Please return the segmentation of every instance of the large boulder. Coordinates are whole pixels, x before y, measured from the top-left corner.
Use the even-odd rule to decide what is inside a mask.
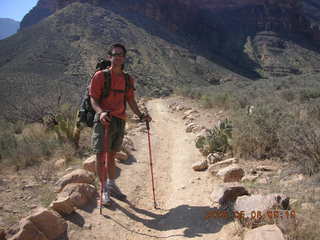
[[[248,195],[249,195],[248,191],[241,184],[237,183],[223,183],[225,184],[215,185],[213,192],[211,193],[210,197],[214,205],[215,204],[217,203],[224,207],[230,203],[233,203],[239,196]]]
[[[93,186],[89,184],[81,183],[72,183],[74,184],[69,184],[57,195],[57,199],[51,203],[50,207],[62,215],[66,215],[70,214],[75,211],[75,208],[80,208],[84,207],[89,203],[96,199],[97,193],[96,188]]]
[[[221,161],[218,162],[211,165],[208,170],[211,175],[216,175],[219,170],[232,164],[235,164],[239,162],[240,161],[236,158],[231,158]]]
[[[10,238],[10,240],[48,240],[48,238],[40,231],[38,229],[30,220],[28,220],[25,219],[20,222],[20,231]],[[0,239],[4,239],[6,238],[2,238]]]
[[[192,169],[196,171],[202,171],[206,169],[207,169],[208,165],[208,163],[206,159],[205,160],[199,161],[192,165]]]
[[[285,239],[280,229],[275,225],[265,225],[246,232],[244,236],[244,240],[285,240]]]
[[[74,205],[69,196],[65,197],[66,196],[58,196],[57,200],[53,201],[50,206],[50,208],[54,210],[60,214],[63,215],[68,215],[74,212],[75,210],[75,209]]]
[[[89,184],[93,183],[95,178],[93,174],[83,169],[77,169],[68,174],[64,176],[56,182],[56,190],[59,192],[67,185],[71,183],[85,183]]]
[[[242,196],[237,199],[234,205],[234,210],[239,213],[239,212],[243,212],[243,217],[239,218],[240,222],[245,226],[257,226],[266,224],[270,223],[273,224],[275,219],[280,217],[279,215],[277,218],[276,214],[283,214],[285,213],[278,210],[287,210],[289,207],[289,198],[282,194],[270,194],[268,195],[260,195]]]
[[[24,219],[20,223],[20,228],[19,232],[14,235],[10,240],[55,240],[62,236],[62,235],[66,233],[68,226],[67,222],[63,218],[53,211],[47,209],[41,208],[35,213]]]
[[[217,176],[222,178],[224,182],[239,182],[244,175],[244,170],[237,165],[238,164],[234,164],[232,165],[231,165],[218,171]]]
[[[83,168],[88,171],[95,173],[96,171],[96,155],[94,155],[86,159],[83,163]]]

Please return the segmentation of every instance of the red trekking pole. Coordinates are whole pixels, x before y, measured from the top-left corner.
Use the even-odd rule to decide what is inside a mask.
[[[106,172],[105,161],[107,160],[105,160],[102,165],[100,171],[102,175],[102,182],[100,178],[100,215],[102,215],[103,201],[103,197],[105,186]]]
[[[152,159],[151,148],[150,131],[149,121],[147,119],[146,121],[146,125],[148,134],[148,138],[149,152],[150,166],[152,181],[153,198],[154,202],[154,208],[156,209],[157,207],[155,197],[154,179],[153,176],[153,168]]]
[[[105,181],[107,177],[108,169],[108,162],[107,157],[108,157],[107,155],[103,162],[100,165],[100,167],[99,172],[100,170],[102,181],[100,178],[100,211],[100,215],[102,215],[103,201],[103,196],[105,189]],[[109,134],[109,125],[108,123],[105,127],[105,135],[108,134]],[[106,142],[104,143],[107,147],[108,145],[108,138],[105,138]]]

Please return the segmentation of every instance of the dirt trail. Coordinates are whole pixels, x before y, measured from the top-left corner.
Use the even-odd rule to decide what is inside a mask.
[[[73,223],[69,230],[69,240],[88,239],[115,239],[119,240],[126,239],[130,240],[147,239],[184,239],[188,238],[218,240],[231,239],[235,228],[233,223],[223,219],[214,219],[204,220],[205,213],[210,210],[209,203],[209,197],[212,187],[208,180],[206,172],[194,172],[190,166],[196,161],[201,160],[201,156],[194,146],[193,135],[185,132],[184,121],[176,114],[169,111],[167,99],[158,99],[148,102],[148,108],[154,120],[151,125],[151,135],[154,164],[154,172],[157,202],[160,209],[153,209],[153,203],[146,133],[142,133],[133,138],[137,151],[133,152],[134,157],[125,165],[119,163],[119,172],[120,176],[117,180],[118,184],[128,196],[129,203],[114,200],[112,209],[103,209],[103,216],[99,215],[98,209],[93,206],[85,211],[79,210],[77,215],[70,219]]]

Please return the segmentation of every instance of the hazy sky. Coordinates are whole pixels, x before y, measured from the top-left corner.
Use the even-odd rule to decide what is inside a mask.
[[[21,21],[24,16],[35,6],[38,1],[39,0],[0,0],[0,18],[9,18],[13,19],[17,21]]]

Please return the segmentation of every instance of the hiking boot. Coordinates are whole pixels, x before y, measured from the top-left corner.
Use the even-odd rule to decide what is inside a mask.
[[[106,190],[103,194],[102,199],[102,205],[107,207],[111,206],[111,204],[110,193],[107,191]]]
[[[127,196],[121,192],[121,191],[118,187],[117,185],[113,184],[109,184],[108,183],[107,188],[110,193],[111,197],[113,197],[119,200],[126,200]]]

